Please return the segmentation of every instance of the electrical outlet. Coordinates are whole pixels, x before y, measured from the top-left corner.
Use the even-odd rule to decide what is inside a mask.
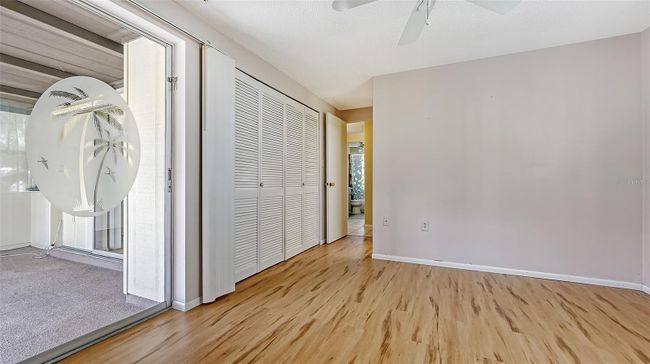
[[[384,216],[383,219],[383,226],[389,226],[389,218],[386,216]]]
[[[422,220],[420,224],[421,231],[426,232],[428,232],[430,228],[430,222],[425,220]]]

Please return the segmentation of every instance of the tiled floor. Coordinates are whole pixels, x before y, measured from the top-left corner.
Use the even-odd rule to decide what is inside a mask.
[[[348,235],[353,236],[359,236],[372,237],[372,226],[365,226],[365,217],[362,213],[357,215],[350,215],[348,219]]]

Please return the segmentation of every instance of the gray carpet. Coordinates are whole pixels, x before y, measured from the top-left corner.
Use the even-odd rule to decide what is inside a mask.
[[[107,325],[130,316],[156,304],[152,301],[131,296],[128,300],[122,292],[122,272],[87,264],[79,263],[50,256],[43,259],[36,259],[33,254],[0,258],[0,363],[16,363]],[[0,256],[27,253],[40,254],[40,250],[31,247],[9,250],[0,252]]]

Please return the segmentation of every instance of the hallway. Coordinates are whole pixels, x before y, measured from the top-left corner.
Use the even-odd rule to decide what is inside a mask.
[[[365,226],[364,214],[358,214],[356,215],[350,215],[348,218],[348,236],[359,236],[372,237],[372,226]]]

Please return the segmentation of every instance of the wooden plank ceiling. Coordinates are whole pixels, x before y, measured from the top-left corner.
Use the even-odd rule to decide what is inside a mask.
[[[52,0],[48,1],[34,0],[0,0],[0,100],[4,103],[29,108],[48,87],[60,79],[76,75],[83,75],[97,78],[117,88],[123,85],[123,44],[141,36],[124,27],[89,12],[65,0]]]

